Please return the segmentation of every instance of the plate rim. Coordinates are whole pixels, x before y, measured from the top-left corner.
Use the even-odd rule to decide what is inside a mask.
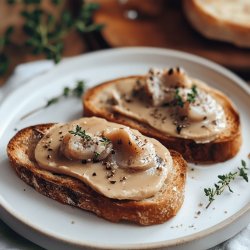
[[[245,91],[248,96],[250,96],[250,88],[245,81],[229,70],[220,65],[209,60],[195,55],[180,51],[168,49],[147,47],[126,47],[124,48],[107,49],[100,51],[91,52],[81,55],[64,59],[61,64],[60,64],[48,71],[29,80],[21,87],[16,89],[3,100],[1,105],[0,112],[1,113],[7,103],[16,95],[24,88],[27,88],[40,78],[49,77],[57,71],[62,71],[63,68],[72,63],[72,61],[76,62],[83,59],[87,60],[92,57],[97,56],[107,56],[132,53],[147,54],[157,55],[158,54],[168,56],[170,55],[181,59],[182,58],[194,62],[219,74],[231,80],[237,86]],[[209,228],[193,234],[175,239],[156,242],[152,243],[147,243],[119,244],[108,244],[92,243],[87,241],[83,243],[81,242],[72,241],[68,239],[67,240],[34,227],[34,226],[17,214],[0,195],[0,207],[20,222],[31,228],[37,232],[43,235],[61,242],[65,242],[80,247],[84,247],[112,249],[122,249],[126,248],[133,249],[141,248],[146,249],[179,246],[210,235],[219,231],[233,223],[246,214],[250,212],[250,202],[243,207],[237,212],[223,221]]]

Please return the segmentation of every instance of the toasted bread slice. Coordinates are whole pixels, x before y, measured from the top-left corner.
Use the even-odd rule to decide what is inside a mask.
[[[189,162],[202,163],[213,163],[226,161],[236,155],[239,150],[242,141],[241,137],[240,120],[239,116],[232,103],[225,95],[218,91],[203,84],[203,88],[207,90],[222,106],[226,115],[227,125],[228,123],[227,129],[214,140],[207,143],[197,143],[191,139],[186,139],[178,137],[174,137],[167,134],[164,134],[156,129],[146,124],[112,111],[104,106],[102,108],[98,108],[95,104],[98,99],[100,94],[107,88],[120,82],[126,80],[126,84],[129,84],[128,81],[133,82],[140,79],[144,76],[130,76],[132,77],[121,78],[106,82],[88,90],[83,97],[84,115],[87,116],[98,116],[106,119],[110,121],[122,124],[138,130],[144,135],[155,138],[168,148],[172,149],[181,153],[185,160]]]
[[[248,0],[237,1],[219,0],[206,1],[200,0],[184,0],[183,3],[185,13],[188,19],[194,28],[203,35],[208,38],[213,39],[230,42],[240,47],[250,48],[250,17],[249,13],[250,3]]]
[[[38,167],[34,157],[34,150],[36,145],[43,135],[53,124],[45,124],[26,128],[18,132],[11,140],[8,145],[7,150],[8,156],[11,164],[20,178],[35,189],[40,193],[53,199],[63,203],[78,207],[85,210],[91,211],[101,217],[113,222],[117,222],[123,220],[134,222],[143,225],[149,225],[163,223],[175,215],[182,205],[184,198],[184,194],[186,174],[186,163],[179,153],[171,151],[174,162],[174,168],[169,174],[161,190],[155,196],[140,201],[122,200],[117,200],[108,198],[98,193],[82,182],[75,178],[63,175],[54,174]]]

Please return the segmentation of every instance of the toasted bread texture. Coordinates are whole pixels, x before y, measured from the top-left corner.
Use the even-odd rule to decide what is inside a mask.
[[[205,85],[204,87],[222,106],[226,115],[227,127],[216,139],[207,143],[196,143],[194,140],[171,136],[163,133],[152,127],[146,124],[107,109],[105,106],[103,108],[99,108],[95,105],[96,101],[99,97],[99,93],[103,92],[106,88],[121,82],[121,81],[129,79],[135,81],[142,78],[144,76],[131,76],[129,77],[117,79],[103,83],[88,90],[83,97],[84,115],[87,116],[96,116],[104,118],[110,121],[122,124],[138,130],[144,135],[155,138],[168,148],[180,152],[187,162],[202,163],[214,163],[226,161],[236,155],[240,148],[242,140],[241,136],[240,121],[239,115],[235,109],[232,103],[225,95],[218,91]]]
[[[90,211],[101,217],[113,222],[124,221],[134,222],[141,225],[149,225],[162,223],[175,216],[182,205],[184,198],[184,194],[186,174],[186,163],[179,153],[171,151],[174,162],[174,168],[169,174],[161,190],[155,196],[140,201],[122,200],[117,200],[108,198],[96,192],[91,188],[79,180],[69,176],[54,174],[48,171],[41,169],[37,164],[34,157],[34,150],[38,142],[44,134],[53,124],[45,124],[26,128],[20,131],[12,138],[7,147],[7,151],[10,162],[17,174],[21,179],[40,193],[62,203],[68,204],[82,209]]]
[[[224,41],[232,43],[240,47],[250,48],[250,19],[249,12],[250,4],[248,0],[237,1],[217,0],[208,1],[198,0],[184,0],[183,5],[185,13],[192,26],[199,32],[206,37],[212,39]]]

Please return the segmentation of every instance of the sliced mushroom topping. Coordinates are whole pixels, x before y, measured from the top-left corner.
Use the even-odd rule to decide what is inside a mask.
[[[178,68],[164,69],[166,70],[150,69],[146,77],[146,81],[145,88],[147,93],[150,97],[152,101],[153,106],[160,106],[164,104],[172,101],[175,95],[175,89],[178,88],[191,88],[192,84],[192,82],[188,76],[186,75],[185,71],[177,67]]]
[[[216,113],[218,109],[218,105],[216,103],[215,99],[214,99],[203,91],[199,90],[198,92],[199,94],[194,98],[196,99],[192,102],[188,101],[188,94],[190,94],[190,89],[181,89],[180,87],[179,92],[181,97],[183,101],[183,107],[177,106],[176,113],[181,117],[185,116],[189,118],[187,119],[192,122],[199,122],[204,121],[204,116],[208,120],[216,120]]]
[[[142,139],[141,137],[136,135],[131,132],[129,128],[115,128],[117,129],[108,130],[104,131],[104,136],[108,138],[112,143],[114,152],[113,156],[113,160],[121,167],[128,168],[136,170],[145,170],[151,168],[155,162],[156,153],[153,144],[146,139]]]
[[[67,158],[71,160],[102,160],[106,158],[111,152],[112,148],[112,144],[110,143],[105,143],[103,142],[103,138],[98,136],[95,136],[88,134],[90,139],[82,138],[69,133],[64,136],[64,137],[61,144],[60,149],[63,155]]]

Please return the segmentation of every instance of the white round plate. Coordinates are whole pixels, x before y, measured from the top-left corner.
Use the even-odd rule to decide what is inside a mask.
[[[250,184],[239,178],[232,183],[233,193],[226,191],[216,199],[208,209],[204,209],[208,201],[202,190],[206,187],[212,187],[217,180],[217,176],[238,169],[242,158],[249,164],[247,157],[250,151],[250,135],[249,131],[250,117],[250,90],[243,81],[233,74],[220,66],[209,61],[189,54],[162,49],[144,48],[123,48],[92,53],[66,60],[47,73],[36,78],[19,88],[6,98],[0,109],[0,174],[0,215],[3,220],[20,234],[41,246],[51,249],[79,249],[83,248],[140,249],[166,248],[171,249],[205,249],[213,246],[233,236],[250,222]],[[73,98],[68,98],[41,111],[23,120],[19,119],[25,114],[32,110],[45,104],[48,99],[61,93],[64,86],[74,86],[76,80],[85,79],[88,88],[104,81],[119,77],[137,74],[144,74],[151,67],[172,67],[177,65],[183,67],[192,76],[200,79],[221,90],[232,99],[240,113],[242,126],[243,144],[239,153],[232,159],[224,163],[203,166],[190,164],[187,177],[185,202],[176,217],[163,224],[144,227],[128,223],[111,223],[88,212],[59,203],[38,193],[19,179],[8,162],[6,151],[6,145],[15,132],[15,128],[20,129],[30,125],[51,122],[62,122],[71,120],[81,117],[82,113],[81,101]]]

